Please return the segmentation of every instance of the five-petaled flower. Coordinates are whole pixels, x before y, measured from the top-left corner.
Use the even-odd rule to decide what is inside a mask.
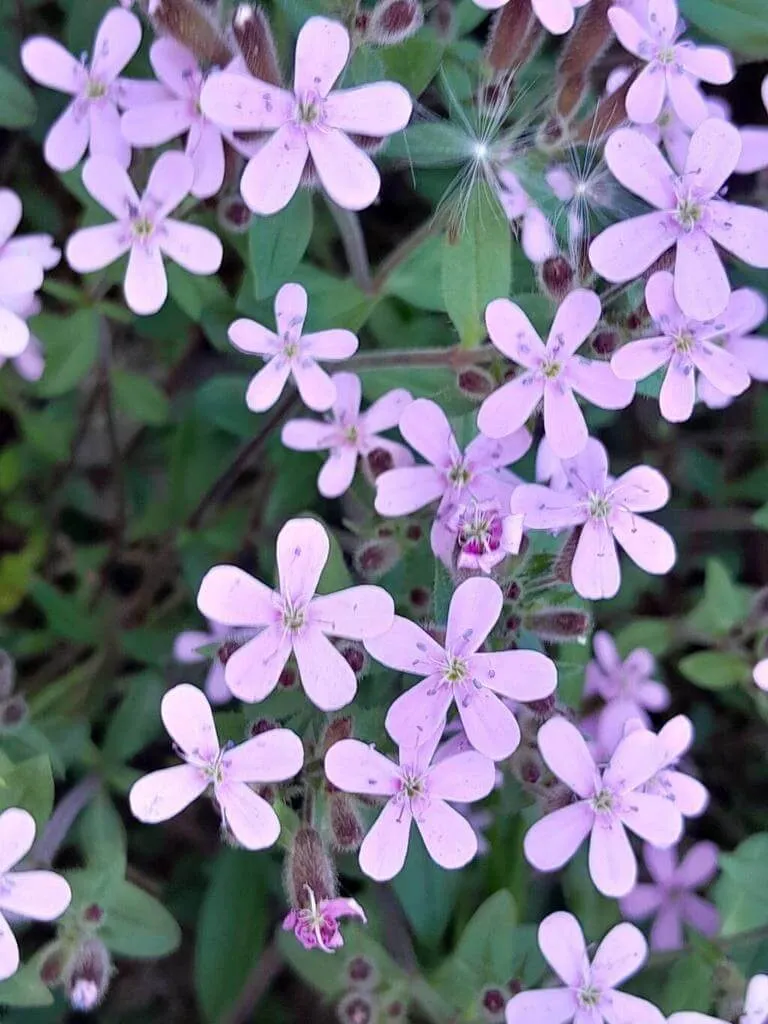
[[[369,206],[379,194],[380,180],[376,167],[351,136],[381,139],[405,127],[411,117],[412,103],[407,91],[400,84],[384,81],[347,90],[331,91],[347,62],[350,50],[350,35],[341,23],[320,17],[312,17],[303,25],[297,38],[293,92],[283,89],[254,78],[224,72],[210,77],[202,88],[201,105],[204,114],[216,123],[237,131],[273,133],[247,164],[241,182],[242,195],[249,207],[261,215],[273,214],[286,206],[311,168],[332,200],[346,209],[359,210]]]
[[[134,783],[129,794],[130,810],[139,821],[152,824],[173,818],[211,787],[223,824],[244,848],[257,850],[272,846],[280,834],[280,821],[270,804],[252,788],[252,784],[276,783],[290,779],[300,771],[304,758],[303,744],[296,734],[287,729],[277,728],[262,733],[238,745],[220,744],[210,706],[203,692],[190,684],[181,684],[168,691],[161,702],[161,717],[178,753],[186,763],[150,773]]]
[[[0,194],[0,366],[6,358],[15,358],[21,355],[28,346],[30,335],[25,319],[34,300],[33,293],[42,285],[43,271],[52,267],[59,261],[59,251],[53,247],[51,236],[44,235],[12,237],[22,218],[22,205],[18,196],[11,190],[1,189]]]
[[[682,835],[683,821],[679,808],[662,796],[641,792],[642,787],[661,769],[665,751],[655,735],[645,730],[633,731],[621,741],[606,768],[602,770],[597,766],[579,730],[560,716],[546,722],[539,731],[538,744],[541,754],[551,771],[571,788],[577,797],[575,802],[543,817],[530,828],[524,840],[525,857],[536,869],[547,872],[558,870],[571,859],[584,840],[589,836],[589,872],[598,890],[606,896],[621,897],[630,892],[637,881],[637,863],[626,832],[627,828],[653,845],[663,848],[674,845]]]
[[[573,27],[576,9],[585,6],[590,0],[531,0],[531,5],[536,16],[543,26],[551,33],[557,35],[562,35],[566,33]],[[510,0],[474,0],[477,5],[487,10],[495,10],[505,5]]]
[[[167,299],[168,287],[163,260],[164,254],[192,274],[209,275],[218,271],[223,255],[222,243],[214,233],[203,227],[173,219],[169,215],[190,192],[194,176],[194,169],[190,160],[180,152],[164,152],[153,166],[143,197],[139,197],[126,171],[113,158],[92,156],[83,167],[83,182],[88,191],[115,219],[113,223],[83,228],[71,235],[66,247],[66,258],[72,268],[82,274],[104,268],[128,252],[129,257],[124,286],[125,301],[136,314],[147,315],[157,312]]]
[[[312,518],[289,519],[277,536],[277,565],[280,589],[274,590],[235,566],[222,565],[212,568],[201,582],[197,600],[199,609],[209,618],[229,626],[261,629],[228,658],[225,669],[226,683],[235,696],[250,703],[265,699],[273,690],[292,650],[295,655],[302,683],[309,699],[322,710],[337,710],[352,701],[357,689],[355,673],[328,636],[364,641],[388,631],[394,619],[394,601],[381,587],[364,585],[321,596],[315,593],[330,552],[330,542],[324,527]]]
[[[345,917],[355,917],[365,924],[367,920],[364,910],[355,899],[337,897],[318,901],[312,889],[307,885],[307,906],[290,910],[283,921],[282,927],[284,931],[293,931],[297,940],[306,950],[318,949],[330,954],[344,945],[338,919]]]
[[[439,730],[431,735],[423,736],[418,744],[399,747],[399,765],[358,739],[345,739],[333,744],[325,756],[325,772],[330,782],[344,792],[386,797],[386,804],[360,846],[359,861],[362,871],[376,881],[386,881],[397,875],[402,868],[407,854],[411,825],[414,820],[430,855],[440,866],[450,869],[463,868],[475,855],[479,846],[476,834],[465,818],[446,801],[463,804],[481,799],[490,793],[495,784],[495,770],[493,762],[476,751],[466,751],[437,761],[433,760],[441,735]]]
[[[473,577],[463,582],[455,591],[450,603],[444,647],[411,620],[396,616],[388,632],[366,641],[366,650],[380,662],[396,670],[426,677],[395,700],[386,716],[386,729],[399,745],[411,747],[423,742],[435,731],[444,728],[449,708],[455,703],[468,740],[477,751],[496,761],[511,755],[520,742],[520,730],[513,713],[497,694],[518,701],[540,700],[551,695],[556,688],[557,676],[554,663],[540,652],[523,650],[484,652],[479,651],[497,622],[503,606],[503,595],[498,583],[486,577]]]

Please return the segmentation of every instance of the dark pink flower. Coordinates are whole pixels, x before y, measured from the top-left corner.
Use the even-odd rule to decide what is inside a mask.
[[[363,908],[354,899],[338,898],[317,901],[314,892],[309,888],[307,895],[309,906],[305,908],[292,909],[285,918],[282,925],[283,931],[293,931],[297,940],[306,950],[318,949],[331,954],[344,945],[339,923],[339,918],[353,916],[366,923],[367,919]]]

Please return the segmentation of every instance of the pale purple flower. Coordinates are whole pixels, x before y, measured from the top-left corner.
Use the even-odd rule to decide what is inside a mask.
[[[277,783],[291,778],[301,770],[304,758],[303,744],[296,734],[287,729],[277,728],[266,731],[238,745],[220,745],[210,705],[202,691],[189,684],[181,684],[168,691],[161,702],[161,717],[179,755],[186,763],[150,773],[134,783],[129,793],[129,802],[132,813],[140,821],[152,824],[167,820],[177,815],[211,787],[224,824],[244,848],[256,850],[272,846],[280,834],[280,822],[271,805],[251,788],[251,784]]]
[[[523,188],[515,174],[508,170],[500,170],[497,175],[498,181],[498,196],[509,221],[521,221],[520,243],[524,253],[532,263],[539,264],[557,254],[558,248],[553,229],[546,216],[531,200]]]
[[[537,733],[539,750],[550,770],[573,790],[578,798],[574,803],[546,815],[529,829],[524,840],[524,854],[533,867],[546,872],[560,870],[572,857],[589,835],[589,872],[598,890],[606,896],[621,897],[630,892],[637,880],[637,863],[625,829],[628,829],[656,847],[671,847],[682,837],[683,821],[680,810],[668,799],[642,791],[642,787],[661,769],[665,751],[656,736],[645,730],[632,731],[620,743],[604,770],[597,766],[579,730],[564,718],[556,717],[546,722]]]
[[[592,242],[589,253],[593,267],[606,280],[618,283],[635,279],[672,247],[676,247],[674,287],[676,300],[685,314],[702,321],[714,319],[726,308],[730,294],[730,284],[716,244],[751,265],[768,269],[768,211],[728,202],[718,197],[721,189],[735,169],[741,153],[741,141],[738,130],[726,121],[709,117],[692,135],[683,174],[677,176],[656,147],[641,132],[622,128],[611,135],[604,150],[609,169],[624,186],[655,207],[655,211],[611,225]]]
[[[768,691],[768,658],[765,658],[756,664],[753,671],[753,679],[756,685],[763,691]]]
[[[393,467],[411,466],[414,460],[410,450],[401,444],[380,436],[380,432],[396,427],[402,412],[413,400],[411,394],[404,389],[393,389],[374,402],[365,412],[361,412],[362,390],[360,378],[353,373],[336,373],[330,379],[337,394],[330,410],[330,421],[299,419],[288,421],[283,428],[281,438],[286,447],[299,451],[314,451],[329,450],[330,454],[318,477],[318,490],[324,497],[335,498],[346,492],[352,483],[358,459],[362,458],[363,468],[367,468],[366,456],[378,449],[390,456]]]
[[[575,21],[575,13],[577,9],[586,5],[590,0],[530,0],[535,15],[544,27],[551,33],[557,35],[562,35],[566,33],[572,28]],[[475,0],[476,5],[487,10],[495,10],[505,5],[510,0]]]
[[[274,133],[248,162],[241,181],[242,196],[251,209],[266,216],[284,208],[297,191],[310,165],[331,199],[344,208],[358,210],[370,206],[379,194],[380,180],[376,166],[352,138],[358,136],[382,139],[405,127],[413,111],[410,97],[402,85],[387,81],[364,85],[354,89],[330,91],[346,65],[350,50],[350,35],[341,23],[320,17],[311,17],[302,27],[297,38],[293,92],[253,78],[226,72],[210,76],[202,89],[201,104],[204,114],[214,122],[237,131]]]
[[[736,168],[737,172],[745,174],[763,170],[768,168],[768,128],[760,126],[748,126],[740,128],[740,133],[742,141],[742,153]],[[768,75],[762,82],[761,94],[764,106],[768,112]]]
[[[667,96],[676,114],[693,130],[707,118],[707,106],[697,86],[700,80],[715,84],[725,84],[733,79],[735,72],[733,62],[727,50],[711,46],[697,46],[686,40],[679,41],[679,15],[676,0],[648,0],[647,19],[639,20],[618,5],[609,9],[608,18],[619,40],[626,50],[647,63],[629,90],[626,99],[626,109],[630,120],[642,124],[652,123],[658,119]]]
[[[574,390],[601,408],[619,409],[629,405],[634,395],[634,385],[617,378],[608,364],[576,356],[578,350],[598,323],[601,313],[600,300],[594,292],[578,289],[566,296],[557,311],[545,346],[521,308],[507,299],[496,299],[488,305],[485,315],[486,325],[492,342],[500,351],[525,368],[521,374],[504,384],[484,401],[478,415],[478,427],[487,437],[499,438],[521,428],[542,401],[545,434],[555,454],[562,458],[572,457],[584,449],[588,436],[586,423],[574,395]]]
[[[703,814],[709,804],[709,792],[699,780],[684,772],[678,770],[679,763],[692,746],[695,734],[691,721],[685,715],[678,715],[665,724],[659,732],[657,737],[662,751],[662,761],[658,771],[642,786],[643,792],[662,797],[677,808],[684,817],[698,817]],[[644,731],[639,720],[627,722],[624,734],[629,734],[633,731]]]
[[[7,979],[17,972],[20,961],[18,945],[3,913],[39,921],[51,921],[61,916],[70,904],[72,892],[64,878],[51,871],[11,871],[26,856],[32,847],[36,832],[34,818],[25,810],[14,806],[0,813],[0,981]]]
[[[615,926],[603,939],[590,962],[586,942],[578,920],[571,914],[562,911],[551,914],[540,923],[538,934],[539,946],[543,955],[565,987],[525,991],[513,997],[506,1007],[507,1024],[636,1024],[664,1024],[664,1017],[658,1009],[646,1000],[618,991],[618,987],[641,968],[647,958],[648,946],[642,934],[635,926],[625,923]]]
[[[319,949],[327,953],[332,953],[345,945],[339,924],[339,918],[352,916],[367,924],[365,912],[358,902],[353,899],[340,897],[317,901],[312,889],[308,887],[308,907],[292,909],[283,920],[282,927],[283,931],[293,931],[298,942],[307,950]]]
[[[398,765],[367,744],[355,739],[336,741],[325,756],[325,770],[328,780],[342,792],[385,797],[387,802],[360,846],[359,861],[361,870],[375,881],[387,881],[399,873],[405,863],[412,822],[416,824],[430,856],[444,869],[458,869],[467,864],[477,853],[478,840],[470,824],[447,801],[462,804],[479,800],[488,795],[494,787],[495,771],[493,762],[476,751],[463,752],[436,762],[433,758],[441,733],[423,736],[417,745],[400,747]]]
[[[50,236],[30,236],[12,237],[21,220],[22,205],[17,195],[9,189],[1,189],[0,194],[0,359],[19,357],[28,346],[30,335],[25,319],[30,313],[34,298],[33,294],[42,284],[44,270],[57,264],[59,253],[52,246]]]
[[[356,586],[328,595],[316,595],[317,585],[330,553],[330,542],[323,525],[311,518],[289,519],[277,536],[277,565],[280,589],[274,590],[235,566],[223,565],[212,568],[202,580],[197,599],[199,609],[208,618],[232,627],[260,628],[260,632],[228,657],[225,669],[226,684],[235,696],[251,703],[265,699],[274,689],[291,652],[295,655],[301,680],[309,699],[323,711],[337,710],[352,701],[357,689],[355,674],[345,658],[327,637],[331,636],[364,641],[388,631],[394,619],[394,600],[380,586]]]
[[[677,555],[674,542],[666,530],[639,514],[659,509],[667,503],[670,495],[668,483],[658,471],[648,466],[636,466],[615,479],[609,477],[606,451],[599,442],[590,438],[582,454],[563,462],[570,484],[568,490],[558,491],[536,484],[524,484],[517,488],[511,500],[511,511],[524,514],[526,529],[562,530],[576,525],[581,527],[571,572],[574,587],[583,598],[596,599],[615,597],[620,585],[620,569],[616,543],[645,571],[654,574],[667,574],[674,564]]]
[[[613,355],[610,365],[618,377],[632,381],[642,380],[662,367],[667,367],[660,393],[659,402],[662,417],[671,422],[685,422],[692,414],[696,398],[696,372],[705,378],[711,386],[731,397],[741,394],[750,386],[750,376],[744,363],[716,342],[743,308],[737,292],[731,294],[728,304],[721,317],[705,323],[684,315],[675,298],[673,275],[665,270],[652,275],[645,288],[646,304],[658,333],[626,344]]]
[[[747,989],[743,1014],[740,1020],[740,1024],[764,1024],[768,1018],[768,976],[763,974],[757,974],[750,979]]]
[[[90,157],[83,169],[83,182],[88,191],[116,220],[112,223],[84,228],[71,235],[66,247],[66,258],[72,268],[81,274],[101,269],[129,252],[129,257],[124,286],[125,302],[137,314],[148,315],[158,311],[167,299],[168,288],[163,259],[164,254],[192,274],[209,275],[218,271],[223,255],[223,247],[217,236],[206,228],[173,219],[168,215],[189,195],[195,171],[189,159],[178,152],[165,152],[155,161],[143,197],[139,197],[126,171],[109,157]]]
[[[400,746],[414,746],[444,727],[449,710],[454,701],[469,741],[476,750],[495,761],[508,757],[520,743],[520,730],[514,715],[498,695],[520,701],[540,700],[552,694],[556,688],[557,676],[554,663],[541,653],[527,650],[484,652],[479,651],[497,622],[503,606],[503,595],[498,583],[486,577],[472,577],[461,584],[454,592],[450,605],[444,647],[411,620],[396,616],[390,630],[364,643],[368,652],[381,663],[399,671],[425,677],[395,700],[387,714],[385,724],[390,735]]]
[[[407,406],[400,418],[399,427],[401,435],[428,463],[392,469],[381,474],[376,481],[375,509],[380,515],[392,517],[408,515],[439,499],[439,505],[431,532],[432,551],[449,565],[456,541],[456,534],[452,527],[459,509],[470,501],[497,500],[506,506],[520,479],[504,468],[522,457],[531,445],[531,437],[527,430],[520,428],[497,440],[477,436],[463,452],[459,448],[447,417],[438,404],[426,399],[417,399]]]
[[[232,632],[227,626],[209,620],[208,631],[185,631],[179,634],[174,641],[173,654],[174,660],[182,664],[197,664],[206,660],[206,656],[198,652],[200,648],[216,643],[223,646],[227,640],[232,638]],[[215,705],[228,702],[232,696],[225,682],[224,660],[218,655],[213,655],[204,685],[205,694],[210,702]]]
[[[98,28],[90,66],[78,60],[53,39],[38,36],[27,39],[21,49],[21,61],[27,73],[38,83],[73,96],[72,101],[50,129],[44,142],[44,156],[47,163],[61,173],[76,166],[90,145],[91,156],[110,158],[126,169],[130,162],[131,148],[121,132],[118,105],[121,88],[120,73],[138,50],[141,39],[141,25],[139,19],[127,10],[113,8],[106,13]]]
[[[280,396],[288,379],[291,375],[302,399],[311,410],[327,411],[338,398],[335,383],[320,366],[318,360],[345,360],[355,353],[359,340],[350,330],[333,329],[303,334],[308,303],[306,290],[299,284],[289,283],[282,286],[276,294],[274,306],[277,333],[250,319],[242,318],[231,323],[228,333],[231,343],[241,351],[263,357],[266,365],[250,380],[245,401],[252,412],[263,412],[273,406]]]
[[[638,921],[655,916],[650,935],[650,945],[653,950],[675,950],[684,947],[684,925],[709,938],[717,935],[720,925],[719,913],[713,905],[700,897],[696,891],[708,885],[718,871],[718,847],[710,842],[699,842],[692,846],[680,863],[674,849],[662,850],[646,845],[644,849],[644,862],[652,879],[652,883],[638,883],[620,903],[622,915],[630,920]]]
[[[512,515],[505,512],[498,501],[480,501],[471,500],[459,508],[450,527],[456,534],[457,553],[456,568],[480,571],[487,574],[508,555],[518,553],[522,542],[524,517],[519,514]]]
[[[732,293],[728,306],[722,315],[716,320],[717,334],[713,340],[722,346],[723,350],[744,366],[751,379],[768,383],[768,338],[751,333],[762,324],[768,314],[768,303],[762,294],[752,289],[742,288]],[[698,377],[697,395],[709,408],[718,409],[728,406],[733,400],[731,396],[711,383],[703,374]]]
[[[556,455],[546,437],[542,437],[537,449],[535,464],[535,478],[537,482],[548,484],[550,488],[557,491],[566,490],[569,486],[569,480],[562,459]]]

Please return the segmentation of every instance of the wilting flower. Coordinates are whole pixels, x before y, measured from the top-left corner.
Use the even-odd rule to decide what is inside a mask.
[[[233,565],[221,565],[210,569],[201,583],[196,603],[204,615],[228,626],[260,628],[260,632],[227,658],[225,680],[234,695],[248,702],[262,701],[273,691],[291,652],[295,655],[301,680],[309,699],[323,710],[337,710],[352,701],[357,689],[356,674],[328,637],[365,640],[386,632],[394,618],[394,602],[387,592],[380,587],[367,585],[352,587],[332,594],[316,595],[317,586],[330,552],[330,540],[322,525],[310,518],[288,520],[277,537],[277,562],[280,590],[274,590]]]
[[[556,688],[557,677],[554,663],[539,652],[525,650],[479,652],[498,619],[503,606],[503,594],[496,581],[483,577],[473,577],[463,582],[454,592],[449,609],[444,647],[413,622],[396,615],[390,630],[366,642],[366,650],[381,663],[397,670],[425,677],[395,700],[387,713],[385,725],[392,738],[402,746],[414,746],[444,727],[449,709],[454,701],[468,739],[474,748],[489,758],[500,760],[510,755],[520,743],[520,731],[513,713],[497,694],[518,701],[538,700],[549,696]]]
[[[423,736],[417,745],[400,747],[398,764],[376,751],[373,747],[355,739],[340,740],[331,747],[325,757],[325,772],[330,782],[344,792],[386,797],[388,801],[360,846],[359,861],[361,870],[376,881],[386,881],[398,874],[405,862],[412,822],[415,821],[430,856],[442,867],[452,869],[463,867],[476,855],[478,843],[475,833],[464,817],[446,802],[467,803],[482,799],[492,791],[495,779],[495,769],[492,761],[475,751],[463,752],[435,763],[433,759],[440,737],[440,732]]]
[[[71,900],[70,886],[62,877],[51,871],[14,871],[10,870],[23,859],[32,847],[35,836],[35,821],[26,810],[11,807],[0,814],[0,981],[11,977],[17,970],[20,962],[18,945],[2,911],[24,918],[41,921],[51,921],[61,916],[67,908]]]
[[[506,514],[498,502],[471,500],[457,510],[455,521],[450,526],[456,533],[457,553],[456,565],[460,569],[477,570],[488,573],[509,554],[518,554],[522,542],[524,516]]]
[[[673,849],[661,850],[647,845],[644,849],[644,861],[653,882],[639,883],[620,903],[622,915],[634,921],[654,916],[650,937],[651,948],[655,950],[680,950],[684,944],[683,927],[687,925],[709,938],[717,935],[720,924],[719,914],[715,907],[697,895],[696,890],[708,885],[716,875],[718,864],[718,848],[711,842],[700,842],[691,847],[680,863]]]
[[[561,35],[569,31],[573,26],[575,19],[575,10],[587,4],[590,0],[530,0],[536,16],[543,26],[552,34]],[[488,10],[495,10],[505,5],[510,0],[474,0],[477,5]]]
[[[294,932],[296,938],[304,948],[309,950],[317,948],[327,953],[331,953],[344,945],[339,923],[339,918],[353,916],[366,923],[367,919],[363,909],[354,899],[337,897],[318,901],[310,888],[308,895],[308,907],[291,910],[285,918],[282,925],[283,930]]]
[[[506,1008],[506,1024],[569,1024],[573,1021],[579,1024],[664,1024],[664,1018],[660,1011],[648,1001],[617,990],[620,985],[639,970],[647,958],[648,946],[642,934],[635,926],[625,923],[615,926],[603,939],[590,963],[584,935],[577,919],[567,912],[557,912],[544,919],[539,927],[538,938],[542,954],[566,987],[526,991],[514,996]]]
[[[606,451],[599,442],[591,438],[582,453],[563,463],[571,484],[567,490],[558,491],[536,484],[524,484],[517,488],[511,500],[512,511],[524,514],[526,529],[561,530],[570,526],[580,526],[581,530],[571,568],[574,587],[583,598],[596,599],[614,597],[619,590],[620,571],[616,541],[633,561],[646,571],[655,574],[666,574],[672,567],[676,558],[674,542],[666,530],[639,514],[660,509],[669,500],[669,487],[664,477],[656,470],[647,466],[634,467],[616,479],[609,477]]]
[[[202,112],[216,123],[238,131],[274,133],[249,161],[240,183],[243,197],[253,211],[267,216],[285,207],[299,187],[310,164],[330,198],[344,208],[358,210],[369,206],[377,197],[381,182],[376,166],[350,136],[361,136],[381,139],[405,127],[411,117],[412,103],[407,91],[395,82],[379,82],[348,90],[330,91],[346,65],[350,48],[349,34],[341,23],[314,16],[303,25],[297,38],[293,93],[257,79],[225,72],[209,77],[201,93]]]
[[[584,449],[588,436],[586,423],[574,395],[574,390],[602,408],[618,409],[628,406],[634,395],[634,385],[617,378],[608,364],[577,356],[576,352],[597,324],[601,314],[600,300],[594,292],[578,289],[568,294],[559,307],[545,345],[521,308],[507,299],[495,299],[488,306],[484,317],[492,343],[513,361],[523,366],[525,370],[485,399],[478,416],[478,425],[483,434],[492,438],[499,438],[521,428],[542,400],[545,435],[555,454],[562,458],[572,457]]]
[[[673,275],[663,270],[653,275],[648,282],[645,291],[646,304],[660,334],[630,342],[612,356],[611,367],[619,378],[634,381],[642,380],[663,366],[667,367],[659,398],[661,415],[670,422],[684,422],[691,417],[696,398],[696,370],[716,389],[731,397],[741,394],[749,387],[750,376],[742,362],[731,353],[716,343],[740,305],[739,292],[732,293],[721,319],[703,323],[686,316],[675,300]]]
[[[659,116],[667,96],[674,111],[691,129],[697,128],[708,116],[705,99],[697,87],[699,80],[715,84],[725,84],[733,79],[735,72],[733,62],[727,50],[711,46],[697,46],[689,41],[680,41],[679,15],[676,0],[649,0],[647,18],[639,19],[617,5],[609,9],[608,18],[619,40],[626,50],[647,63],[630,87],[626,97],[626,111],[632,121],[642,124],[653,123]]]
[[[225,656],[213,655],[204,686],[207,698],[213,704],[222,704],[230,700],[232,696],[225,682],[224,665],[229,652],[226,648],[226,641],[231,635],[231,630],[219,623],[208,621],[209,632],[193,630],[181,632],[174,641],[173,656],[176,661],[182,664],[196,664],[206,660],[205,655],[199,653],[199,648],[216,643],[220,645],[220,649]]]
[[[194,176],[194,168],[187,157],[177,152],[164,152],[153,166],[144,195],[139,197],[126,171],[109,157],[90,157],[83,169],[83,182],[88,191],[116,220],[112,223],[84,228],[71,235],[66,247],[66,258],[72,268],[82,274],[98,270],[112,263],[126,253],[130,253],[124,284],[125,303],[137,314],[148,315],[157,312],[166,300],[168,288],[163,259],[164,254],[191,273],[201,275],[215,274],[221,263],[224,248],[217,236],[206,228],[170,218],[170,214],[190,192]]]
[[[337,393],[330,411],[331,422],[303,419],[289,420],[282,429],[282,442],[286,447],[299,451],[331,450],[318,478],[318,491],[326,498],[339,497],[352,485],[358,457],[363,459],[373,451],[380,449],[390,455],[392,467],[412,465],[414,460],[409,450],[403,445],[380,436],[380,432],[396,426],[404,409],[412,400],[411,394],[404,389],[393,389],[374,402],[365,412],[361,412],[362,389],[359,377],[351,373],[336,373],[330,379]]]
[[[293,377],[302,399],[309,408],[318,411],[327,411],[337,399],[336,387],[332,380],[318,364],[318,360],[341,360],[349,358],[358,348],[358,339],[350,330],[333,329],[307,334],[302,334],[307,311],[307,293],[300,284],[290,283],[282,286],[277,293],[274,304],[277,334],[251,319],[241,318],[231,323],[228,333],[230,342],[241,351],[262,356],[266,365],[251,379],[246,395],[247,407],[256,413],[267,410],[279,399],[289,376]]]
[[[211,787],[224,824],[243,847],[255,850],[271,846],[280,834],[280,822],[273,808],[250,787],[252,783],[277,783],[293,777],[303,766],[304,753],[301,741],[291,730],[277,728],[264,732],[238,745],[220,744],[209,703],[202,691],[188,684],[181,684],[166,692],[161,704],[161,717],[178,753],[186,763],[150,773],[137,781],[129,792],[130,809],[136,818],[144,823],[157,823],[174,817]]]
[[[593,267],[604,279],[614,282],[630,281],[639,276],[670,248],[676,247],[674,295],[684,314],[701,321],[712,320],[726,309],[731,287],[716,244],[754,267],[768,268],[768,211],[728,202],[718,198],[719,191],[735,169],[741,152],[741,140],[737,129],[724,120],[709,118],[693,133],[683,174],[677,176],[656,147],[639,131],[623,128],[611,134],[604,152],[610,170],[625,187],[656,207],[655,211],[611,225],[592,242],[589,253]]]
[[[621,741],[605,769],[599,769],[578,729],[560,716],[549,720],[539,729],[538,744],[540,752],[551,771],[571,788],[578,798],[574,803],[546,815],[530,828],[524,840],[525,856],[536,869],[547,872],[558,870],[571,859],[584,840],[589,836],[589,872],[598,890],[606,896],[621,897],[630,892],[637,881],[637,863],[625,829],[630,830],[653,845],[663,848],[673,846],[680,838],[683,828],[681,812],[670,800],[642,791],[642,787],[661,769],[665,751],[656,736],[644,730],[633,731]]]
[[[27,39],[21,49],[21,61],[27,73],[38,83],[73,96],[72,101],[46,135],[43,152],[46,162],[57,171],[68,171],[75,167],[90,145],[91,156],[108,157],[125,169],[130,163],[131,149],[120,129],[120,117],[117,105],[120,97],[121,83],[118,76],[137,51],[141,40],[141,25],[139,19],[127,10],[113,8],[107,12],[98,28],[90,65],[80,62],[52,38],[37,36]]]

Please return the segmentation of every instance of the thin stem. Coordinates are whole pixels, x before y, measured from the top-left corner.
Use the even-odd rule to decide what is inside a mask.
[[[343,367],[352,370],[367,370],[393,366],[414,368],[445,367],[458,370],[474,365],[491,363],[498,357],[495,351],[490,345],[483,348],[463,349],[457,345],[444,348],[414,349],[400,350],[387,349],[357,354],[344,362]]]
[[[112,343],[110,329],[106,319],[102,318],[100,323],[101,343],[101,387],[111,455],[111,469],[116,508],[115,521],[113,527],[112,549],[115,554],[119,551],[127,520],[126,495],[122,456],[118,437],[114,406],[111,372],[112,356]]]
[[[85,777],[73,787],[70,791],[57,805],[41,836],[35,844],[29,858],[41,867],[51,865],[77,818],[101,788],[101,780],[99,776],[92,774]]]
[[[247,1021],[255,1019],[254,1012],[258,1004],[268,992],[284,965],[276,940],[273,939],[256,962],[246,980],[234,1004],[220,1019],[219,1024],[243,1024]]]
[[[350,271],[355,282],[362,291],[369,293],[372,289],[371,271],[364,236],[358,215],[353,211],[345,209],[339,206],[326,196],[326,203],[339,231]]]

